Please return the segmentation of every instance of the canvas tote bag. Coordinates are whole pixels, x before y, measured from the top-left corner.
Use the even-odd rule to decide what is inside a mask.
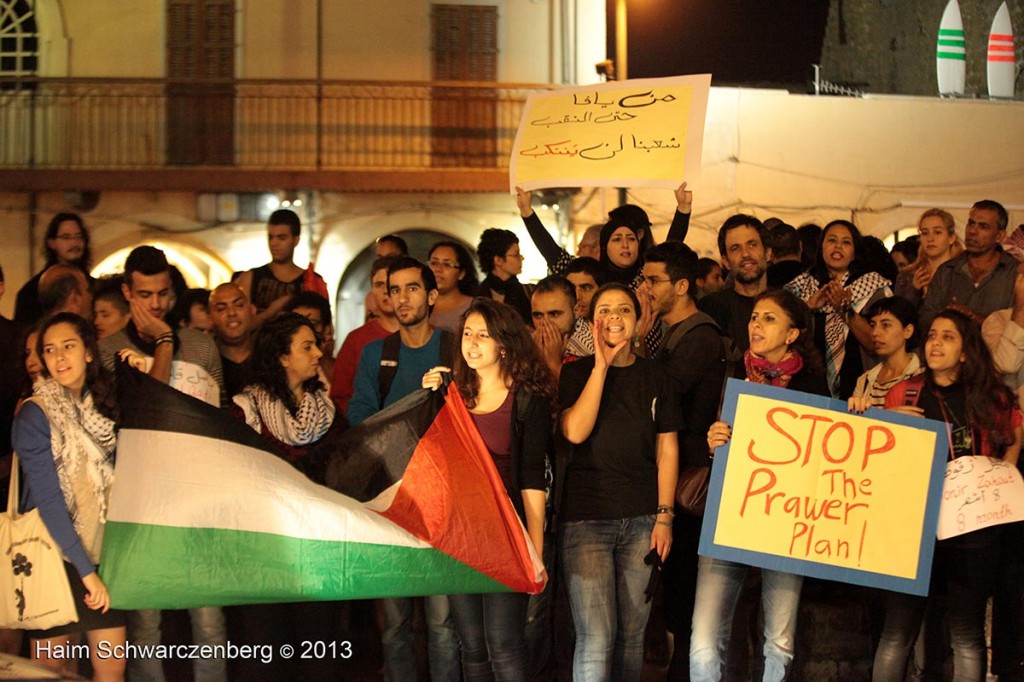
[[[0,515],[0,587],[3,595],[0,599],[0,628],[43,630],[77,621],[78,617],[60,547],[56,544],[45,526],[37,509],[18,515],[19,476],[17,456],[12,457],[11,481],[6,512]]]

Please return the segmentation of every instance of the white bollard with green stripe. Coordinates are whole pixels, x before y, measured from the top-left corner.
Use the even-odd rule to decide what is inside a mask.
[[[965,91],[966,63],[966,46],[962,18],[957,0],[949,0],[943,13],[938,33],[936,59],[939,94],[943,96],[962,96]]]

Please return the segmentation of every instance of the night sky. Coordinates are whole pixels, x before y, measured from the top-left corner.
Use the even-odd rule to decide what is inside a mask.
[[[780,3],[762,0],[628,0],[629,78],[657,77],[711,72],[714,85],[749,85],[786,86],[802,90],[812,78],[812,64],[819,62],[828,13],[829,0],[786,0]],[[615,33],[615,0],[607,0],[608,32],[608,56],[614,55]]]

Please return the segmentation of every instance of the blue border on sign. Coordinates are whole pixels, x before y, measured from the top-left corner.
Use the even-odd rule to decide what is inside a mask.
[[[753,551],[718,544],[714,542],[725,472],[732,441],[716,449],[698,552],[702,555],[748,565],[812,577],[923,596],[928,593],[940,505],[948,456],[948,439],[946,426],[943,422],[915,417],[881,409],[870,409],[862,415],[877,420],[934,433],[936,438],[926,498],[926,508],[922,524],[917,577],[912,579],[826,564],[820,562]],[[721,420],[734,424],[739,396],[745,394],[842,413],[849,416],[847,403],[826,397],[729,378],[727,384]]]

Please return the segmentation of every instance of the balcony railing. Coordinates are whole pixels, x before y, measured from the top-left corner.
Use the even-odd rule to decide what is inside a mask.
[[[176,82],[166,80],[74,79],[0,80],[0,168],[69,169],[149,169],[212,166],[273,170],[402,170],[440,168],[506,168],[526,96],[544,85],[485,83],[314,81],[230,81]]]

